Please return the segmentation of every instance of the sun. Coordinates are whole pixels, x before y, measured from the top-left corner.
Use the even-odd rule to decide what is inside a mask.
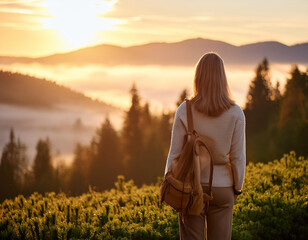
[[[112,10],[116,0],[107,1],[105,0],[45,0],[45,7],[50,17],[44,20],[43,27],[46,29],[53,29],[59,31],[66,41],[71,47],[80,47],[89,44],[93,38],[96,31],[110,30],[115,29],[115,25],[120,23],[120,20],[104,18],[102,15],[107,12]]]

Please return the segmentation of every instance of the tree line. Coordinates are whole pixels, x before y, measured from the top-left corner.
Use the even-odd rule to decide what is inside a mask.
[[[149,102],[142,104],[137,88],[134,84],[130,90],[131,100],[131,105],[124,118],[123,125],[120,131],[116,131],[108,117],[104,121],[98,129],[88,145],[76,144],[73,162],[70,167],[61,166],[53,167],[49,139],[40,139],[37,144],[35,157],[32,166],[27,165],[26,147],[15,135],[13,128],[10,133],[9,141],[3,149],[0,166],[0,200],[13,197],[19,194],[28,195],[35,191],[40,193],[52,191],[57,192],[64,192],[71,195],[78,195],[88,191],[90,186],[99,192],[113,187],[118,175],[124,175],[126,179],[133,179],[136,185],[148,184],[156,182],[157,178],[163,174],[170,144],[171,131],[174,114],[173,110],[159,115],[151,114]],[[246,118],[247,150],[247,162],[267,162],[280,157],[285,153],[294,150],[300,155],[308,156],[307,140],[308,132],[308,70],[302,73],[296,65],[291,70],[290,77],[287,81],[283,93],[281,93],[279,83],[273,88],[270,79],[270,67],[268,62],[266,58],[256,67],[255,76],[251,81],[244,110]],[[180,105],[187,96],[188,91],[183,89],[175,106]]]
[[[308,67],[305,72],[300,71],[296,65],[291,68],[290,76],[287,80],[282,94],[280,90],[279,81],[274,88],[271,83],[270,74],[270,66],[266,57],[257,67],[255,71],[255,75],[250,84],[247,96],[246,105],[244,110],[246,118],[247,146],[247,160],[253,162],[268,162],[274,159],[280,158],[282,154],[294,150],[298,155],[308,156],[308,151],[307,139],[308,137]]]
[[[48,138],[38,140],[36,147],[36,154],[34,158],[32,166],[29,166],[26,153],[26,146],[16,137],[13,129],[11,129],[9,140],[3,149],[1,158],[0,169],[0,200],[13,197],[19,194],[28,195],[35,191],[40,193],[52,191],[58,192],[62,191],[72,195],[78,195],[89,190],[89,187],[98,191],[102,191],[113,187],[118,175],[123,175],[128,179],[133,179],[136,185],[149,184],[157,181],[157,177],[163,174],[169,147],[171,132],[173,111],[165,112],[159,115],[153,115],[150,111],[150,106],[147,102],[142,105],[135,83],[130,90],[131,100],[131,105],[129,109],[126,113],[121,131],[116,130],[107,116],[98,129],[88,145],[77,144],[75,147],[73,161],[69,168],[63,164],[53,168],[50,142]],[[186,90],[184,90],[178,102],[178,106],[183,101],[186,96]]]

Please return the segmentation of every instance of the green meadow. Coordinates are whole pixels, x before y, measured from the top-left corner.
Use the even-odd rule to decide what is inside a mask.
[[[36,192],[26,198],[22,195],[17,196],[14,200],[5,200],[0,206],[0,239],[146,239],[179,239],[178,221],[176,212],[170,207],[160,203],[159,188],[162,179],[158,179],[156,184],[137,187],[132,180],[126,181],[123,176],[119,176],[117,181],[112,189],[102,192],[97,192],[91,189],[86,193],[76,197],[70,197],[62,193],[47,192],[43,195]],[[243,194],[238,197],[234,207],[232,239],[255,240],[262,239],[307,239],[308,233],[307,225],[308,213],[308,180],[307,175],[308,159],[296,156],[294,152],[287,153],[279,160],[275,160],[268,163],[249,163],[246,169],[246,174],[244,183]]]

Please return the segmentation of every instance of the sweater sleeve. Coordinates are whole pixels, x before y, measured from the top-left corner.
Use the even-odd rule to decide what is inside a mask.
[[[165,171],[164,176],[168,171],[168,170],[171,166],[172,160],[180,154],[184,143],[184,137],[186,133],[186,128],[181,120],[178,115],[178,112],[176,112],[173,124],[171,137],[171,141],[168,155],[165,168]]]
[[[233,135],[232,140],[230,152],[230,160],[232,168],[233,173],[234,185],[235,189],[240,190],[242,189],[244,180],[246,161],[246,149],[245,128],[245,118],[243,112],[241,116],[236,122]]]

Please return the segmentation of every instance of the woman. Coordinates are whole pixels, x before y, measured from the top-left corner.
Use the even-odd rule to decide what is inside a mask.
[[[194,128],[199,134],[211,138],[213,145],[213,153],[214,169],[212,187],[213,197],[206,215],[204,212],[197,216],[186,216],[184,224],[181,220],[181,214],[179,214],[179,219],[180,237],[185,240],[190,239],[205,239],[205,222],[206,224],[206,240],[231,240],[233,206],[237,197],[240,193],[243,185],[246,161],[245,148],[245,117],[242,110],[231,98],[224,68],[223,60],[216,53],[206,53],[199,61],[195,69],[194,86],[194,93],[191,99]],[[173,159],[180,154],[184,141],[184,136],[187,130],[187,123],[186,102],[183,102],[178,108],[175,115],[172,132],[171,142],[165,170],[166,175]],[[208,179],[205,172],[201,172],[201,183],[204,192],[208,184]]]

